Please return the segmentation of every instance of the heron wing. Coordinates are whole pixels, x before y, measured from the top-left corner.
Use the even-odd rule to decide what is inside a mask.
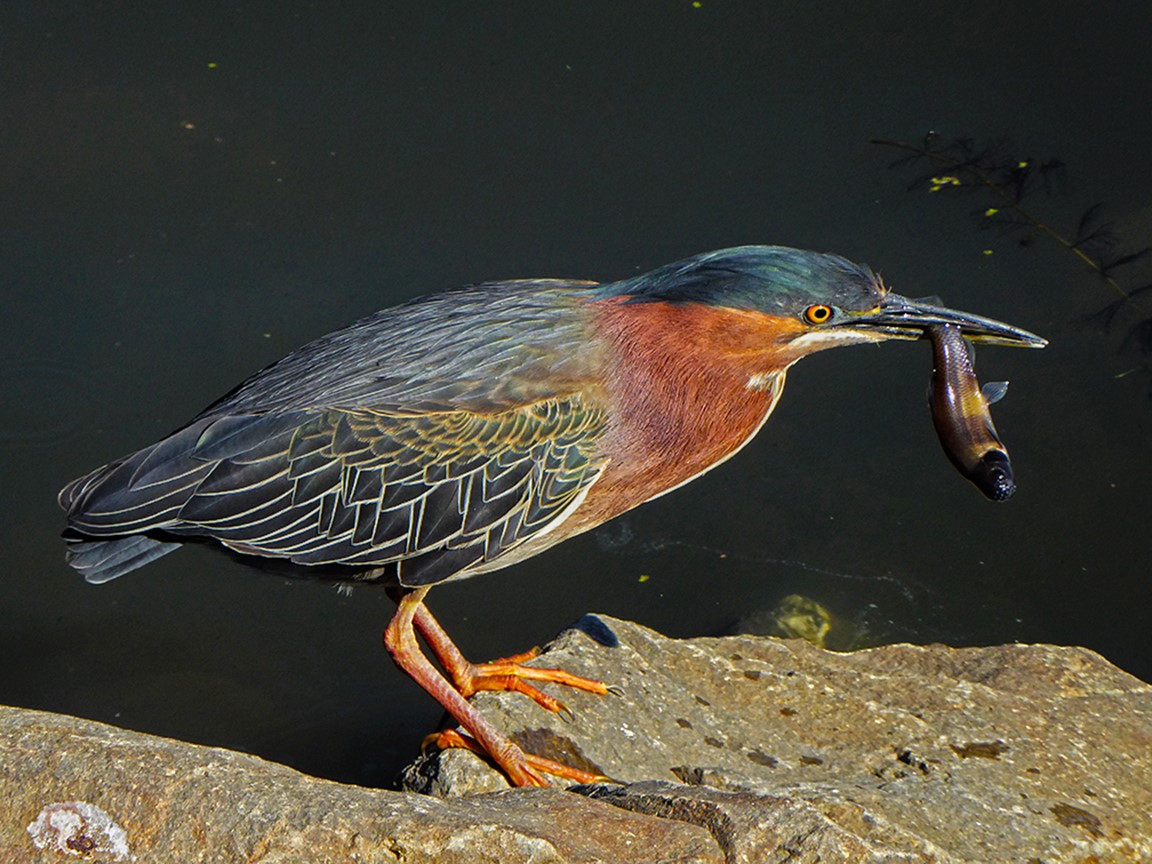
[[[379,312],[311,342],[248,379],[204,411],[196,419],[232,414],[283,412],[330,407],[357,409],[435,412],[459,409],[487,413],[505,411],[580,390],[597,368],[596,351],[590,337],[588,316],[582,309],[592,283],[563,280],[522,280],[478,285],[430,295]]]
[[[575,395],[488,414],[460,410],[425,413],[335,409],[260,415],[234,415],[200,421],[115,468],[120,478],[65,492],[75,504],[71,525],[87,536],[147,532],[210,537],[239,552],[311,565],[342,564],[363,570],[394,565],[396,578],[405,586],[431,584],[493,562],[518,544],[557,525],[573,510],[604,467],[595,446],[606,425],[603,410]]]

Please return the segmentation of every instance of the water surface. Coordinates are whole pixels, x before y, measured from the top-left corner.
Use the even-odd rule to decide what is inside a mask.
[[[615,279],[706,249],[759,241],[835,251],[878,267],[895,289],[1015,322],[1052,340],[1045,352],[981,350],[980,377],[1013,382],[994,414],[1016,466],[1019,492],[1007,505],[990,504],[952,469],[936,442],[927,411],[928,345],[896,344],[829,352],[798,365],[774,419],[740,456],[690,486],[518,567],[432,592],[432,608],[477,660],[544,641],[586,611],[613,613],[679,636],[719,633],[792,592],[814,597],[872,642],[906,640],[964,645],[1028,640],[1090,646],[1132,673],[1152,679],[1147,495],[1152,486],[1152,409],[1136,358],[1085,318],[1113,295],[1054,243],[975,229],[972,215],[987,203],[906,189],[909,179],[870,138],[917,139],[926,132],[1013,140],[1022,154],[1060,157],[1067,165],[1065,191],[1033,201],[1046,218],[1072,232],[1083,209],[1102,200],[1134,242],[1152,243],[1151,103],[1144,6],[1034,2],[943,7],[883,2],[550,4],[200,3],[186,9],[47,0],[0,11],[0,362],[0,487],[5,576],[0,582],[0,701],[256,753],[330,778],[385,785],[439,718],[438,706],[392,668],[378,641],[392,606],[379,590],[336,591],[248,570],[206,549],[186,549],[105,587],[88,586],[64,565],[55,492],[69,479],[172,430],[245,376],[314,336],[416,294],[486,279],[539,276]]]

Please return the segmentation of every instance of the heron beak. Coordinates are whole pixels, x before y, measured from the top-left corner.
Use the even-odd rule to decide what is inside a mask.
[[[926,329],[935,325],[953,325],[959,327],[963,336],[973,342],[1021,347],[1042,348],[1048,344],[1046,340],[1024,329],[991,319],[942,306],[937,298],[912,299],[889,292],[876,309],[852,317],[837,325],[869,333],[882,333],[888,338],[919,339],[924,337]]]

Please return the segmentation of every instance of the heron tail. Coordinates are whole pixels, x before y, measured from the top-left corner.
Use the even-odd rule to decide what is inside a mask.
[[[89,583],[100,584],[121,576],[179,548],[181,543],[158,540],[144,535],[132,535],[103,540],[83,539],[68,539],[69,547],[66,554],[66,562],[85,577]]]

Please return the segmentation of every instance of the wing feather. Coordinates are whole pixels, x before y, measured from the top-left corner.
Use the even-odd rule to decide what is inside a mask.
[[[597,445],[606,425],[603,409],[573,395],[488,414],[459,410],[424,413],[337,409],[237,415],[198,422],[104,472],[127,481],[82,483],[67,492],[74,500],[72,524],[96,543],[111,543],[101,536],[132,531],[213,538],[242,553],[285,559],[301,564],[341,564],[361,568],[388,568],[404,585],[430,584],[494,562],[520,544],[565,517],[605,466]],[[99,577],[101,568],[118,573],[161,552],[143,546],[93,547],[87,555],[80,549],[74,557]]]

